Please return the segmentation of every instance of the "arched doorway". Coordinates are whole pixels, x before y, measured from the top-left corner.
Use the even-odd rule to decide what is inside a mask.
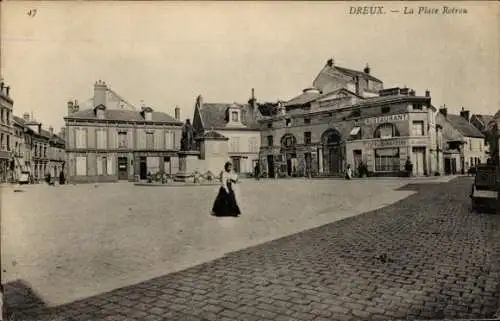
[[[298,162],[296,150],[296,143],[297,141],[294,135],[290,134],[285,134],[281,139],[281,153],[284,157],[285,162],[282,166],[282,172],[286,172],[287,176],[292,176],[297,173],[298,166]]]
[[[333,129],[329,129],[322,134],[323,158],[323,172],[326,174],[342,174],[343,165],[342,138],[340,134],[337,130]]]

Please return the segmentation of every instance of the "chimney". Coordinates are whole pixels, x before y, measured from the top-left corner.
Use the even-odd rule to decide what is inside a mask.
[[[50,134],[53,135],[54,135],[54,130],[52,126],[50,126],[49,129]]]
[[[29,113],[24,113],[23,116],[23,120],[27,121],[27,123],[30,119],[30,117]]]
[[[41,122],[40,124],[39,122],[37,127],[38,129],[38,134],[42,133],[41,132],[42,126]]]
[[[94,106],[92,107],[95,107],[102,104],[102,105],[106,106],[106,100],[107,86],[105,82],[100,80],[94,84],[94,95],[93,100]]]
[[[369,74],[370,74],[370,68],[368,64],[367,63],[364,69],[364,73]]]
[[[175,119],[179,121],[180,119],[180,109],[177,105],[174,110],[175,110]]]
[[[447,109],[445,105],[443,105],[443,107],[439,109],[439,112],[445,116],[443,117],[447,117]]]
[[[334,66],[334,60],[335,59],[331,58],[327,60],[327,66],[332,67]]]
[[[152,121],[152,115],[153,109],[151,107],[147,107],[143,106],[141,109],[144,117],[146,121]]]
[[[73,112],[77,112],[79,111],[79,107],[78,102],[79,101],[75,100],[73,106]]]
[[[68,115],[72,114],[74,111],[74,105],[73,101],[68,101],[67,104]]]
[[[5,87],[6,89],[6,96],[9,96],[10,88],[10,86]]]
[[[430,92],[431,91],[427,90],[425,92],[425,97],[430,97]]]
[[[252,108],[253,109],[257,108],[256,107],[255,91],[253,87],[251,90],[251,97],[248,102],[248,103]]]
[[[469,121],[470,115],[470,111],[466,110],[465,111],[463,106],[462,109],[460,112],[460,116],[467,120],[468,121]]]

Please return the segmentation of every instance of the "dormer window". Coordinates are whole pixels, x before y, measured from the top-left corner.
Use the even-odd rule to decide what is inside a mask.
[[[241,112],[239,106],[235,104],[233,104],[229,106],[226,112],[226,121],[230,124],[239,124],[241,121]]]
[[[95,107],[96,118],[97,117],[99,119],[104,119],[105,117],[105,106],[101,104]]]
[[[142,110],[143,116],[146,121],[152,121],[152,113],[153,111],[151,107],[143,107]]]
[[[232,111],[231,114],[231,118],[232,122],[239,122],[239,116],[237,111]]]

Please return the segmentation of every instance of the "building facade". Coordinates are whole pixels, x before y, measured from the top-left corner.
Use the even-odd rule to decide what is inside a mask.
[[[474,126],[470,122],[469,111],[462,109],[459,115],[449,114],[446,107],[440,109],[440,122],[443,126],[444,136],[447,145],[446,150],[444,155],[445,159],[445,173],[455,174],[456,173],[466,173],[472,167],[474,167],[481,163],[486,163],[488,157],[487,148],[485,142],[485,136]]]
[[[252,88],[252,96],[248,104],[212,103],[205,103],[201,95],[197,97],[194,111],[193,122],[193,126],[198,137],[205,137],[208,132],[214,132],[220,135],[209,134],[209,137],[227,138],[228,149],[228,160],[232,162],[234,170],[238,173],[252,173],[255,166],[259,158],[259,153],[261,141],[258,121],[261,117]]]
[[[381,93],[380,97],[365,99],[345,89],[337,90],[318,99],[297,105],[292,101],[284,105],[278,114],[261,121],[262,144],[261,153],[261,163],[264,164],[269,176],[280,175],[292,176],[315,175],[338,176],[343,174],[348,163],[356,171],[363,163],[371,176],[398,176],[403,174],[408,159],[413,163],[413,174],[418,176],[433,174],[440,171],[443,165],[441,129],[435,123],[435,110],[430,103],[430,93],[425,96],[416,96],[408,89],[395,88]]]
[[[10,95],[10,87],[5,84],[3,80],[0,83],[0,183],[11,181],[13,178],[13,172],[14,159],[12,151],[13,129],[13,104],[14,102]]]
[[[160,173],[175,174],[178,170],[179,163],[178,158],[183,123],[179,120],[180,110],[176,108],[176,119],[165,113],[155,111],[150,107],[143,107],[139,111],[129,104],[113,91],[102,81],[97,81],[94,86],[94,94],[89,108],[80,110],[78,103],[71,101],[67,103],[68,113],[65,118],[66,164],[66,176],[69,182],[111,182],[122,180],[146,179],[148,175]]]

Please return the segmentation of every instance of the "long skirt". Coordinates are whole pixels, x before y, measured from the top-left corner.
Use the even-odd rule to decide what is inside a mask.
[[[235,217],[241,214],[238,204],[237,205],[235,194],[232,188],[229,187],[229,193],[222,187],[220,187],[219,191],[214,203],[212,210],[212,214],[216,216],[233,216]]]

